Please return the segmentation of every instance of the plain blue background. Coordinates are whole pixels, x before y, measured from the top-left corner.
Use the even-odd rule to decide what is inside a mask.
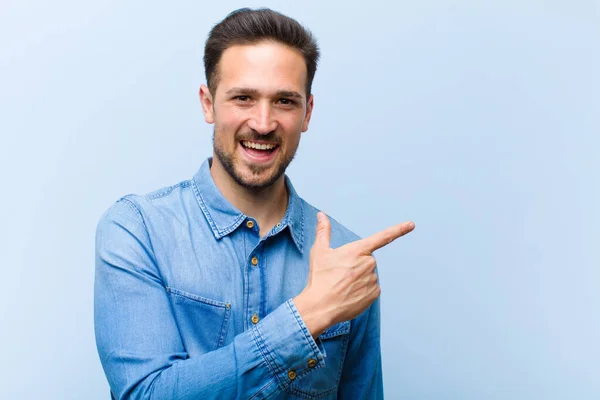
[[[146,192],[190,178],[212,150],[212,127],[203,122],[196,89],[204,82],[202,52],[208,30],[235,7],[268,5],[307,24],[319,39],[323,57],[314,83],[315,111],[310,129],[301,140],[299,154],[288,171],[300,195],[363,236],[408,219],[415,221],[417,230],[377,253],[383,291],[383,346],[385,391],[388,399],[600,399],[600,73],[600,4],[596,1],[470,1],[336,2],[314,1],[262,3],[177,1],[170,2],[124,1],[87,2],[62,0],[3,2],[0,8],[1,253],[2,257],[0,399],[108,399],[108,389],[95,349],[92,317],[95,226],[102,212],[123,194]]]

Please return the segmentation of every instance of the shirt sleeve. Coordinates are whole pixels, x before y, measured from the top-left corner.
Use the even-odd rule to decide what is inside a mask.
[[[344,364],[338,392],[338,399],[373,400],[380,400],[384,398],[383,390],[382,367],[380,347],[380,299],[378,298],[368,309],[353,321],[352,335],[350,339]]]
[[[101,362],[113,395],[117,399],[264,399],[286,389],[294,377],[309,374],[307,360],[314,359],[319,362],[311,371],[324,366],[323,348],[314,341],[291,300],[282,304],[250,329],[236,336],[230,344],[197,357],[190,358],[182,341],[156,261],[149,236],[141,215],[135,204],[123,198],[107,211],[99,222],[96,233],[96,262],[94,296],[94,321],[97,347]]]

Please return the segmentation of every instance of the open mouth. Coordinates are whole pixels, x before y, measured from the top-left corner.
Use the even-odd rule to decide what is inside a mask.
[[[241,143],[244,148],[258,151],[262,152],[271,153],[280,145],[274,144],[260,143],[249,141],[242,141]]]
[[[250,141],[242,141],[240,142],[245,153],[253,159],[260,161],[268,161],[272,158],[271,156],[276,152],[279,147],[279,144],[269,143],[262,143]]]

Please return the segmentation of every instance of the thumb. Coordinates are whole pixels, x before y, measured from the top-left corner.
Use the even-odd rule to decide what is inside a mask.
[[[331,225],[329,220],[325,213],[321,212],[317,212],[317,218],[318,222],[317,224],[316,233],[315,246],[322,248],[329,248],[330,244],[331,229]]]

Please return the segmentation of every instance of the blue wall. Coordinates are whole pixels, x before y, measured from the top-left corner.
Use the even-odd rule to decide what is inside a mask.
[[[600,33],[600,4],[596,1],[442,1],[398,2],[271,2],[266,4],[303,22],[318,36],[323,55],[314,85],[316,113],[289,173],[301,195],[363,236],[408,219],[415,221],[417,230],[377,253],[382,282],[384,379],[387,399],[600,399]],[[60,0],[55,2],[23,1],[0,5],[0,111],[2,195],[0,202],[2,257],[0,398],[41,399],[107,399],[108,390],[95,349],[92,313],[95,226],[102,212],[123,193],[144,193],[190,177],[211,152],[212,127],[204,123],[196,92],[203,78],[202,49],[208,30],[231,10],[249,3],[180,1],[166,2],[124,1],[85,2]]]

